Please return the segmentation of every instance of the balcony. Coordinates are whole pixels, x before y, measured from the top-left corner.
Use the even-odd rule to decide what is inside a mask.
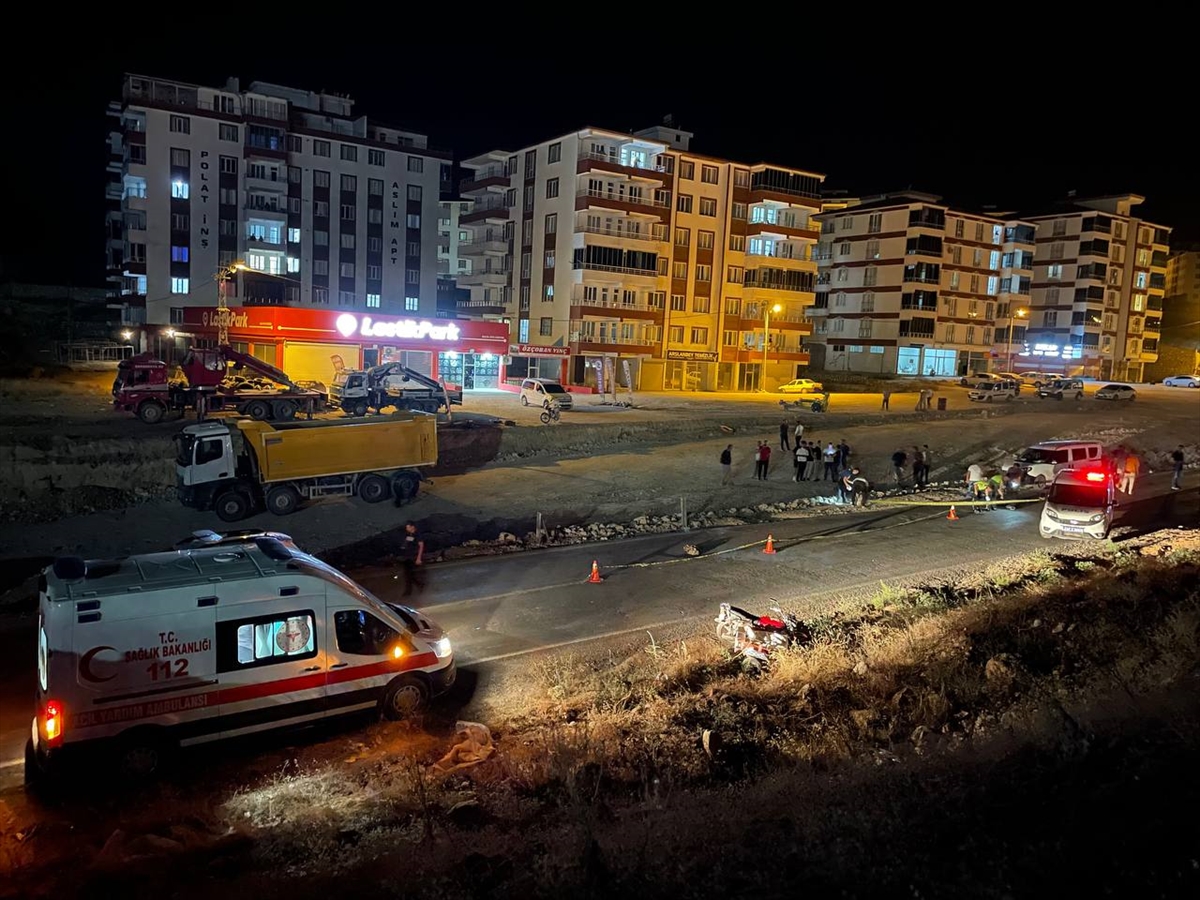
[[[618,229],[601,226],[595,226],[577,225],[575,229],[577,233],[592,234],[615,238],[622,240],[657,243],[665,243],[669,239],[664,230],[657,234],[648,229],[632,231],[627,228]],[[632,225],[640,220],[629,220]]]
[[[754,348],[725,346],[721,348],[720,362],[730,362],[762,364],[764,357],[762,348]],[[768,362],[774,363],[781,362],[793,362],[799,364],[807,364],[811,361],[809,352],[798,348],[788,348],[780,349],[768,348],[767,353]]]
[[[472,177],[462,179],[459,184],[459,192],[465,194],[480,191],[492,187],[508,187],[510,183],[510,178],[505,172],[503,166],[496,166],[476,171]]]
[[[1166,269],[1168,254],[1162,251],[1154,251],[1149,265],[1153,268]]]
[[[571,306],[571,315],[573,319],[581,319],[585,316],[593,316],[609,318],[624,318],[655,321],[661,321],[664,307],[650,304],[643,298],[628,300],[618,296],[602,296],[598,294],[589,298],[584,292],[578,290],[572,295]],[[584,286],[576,285],[577,289]]]
[[[286,176],[282,177],[277,174],[273,176],[268,173],[262,173],[258,175],[253,175],[248,171],[244,181],[246,189],[286,193],[288,189],[288,184]]]
[[[795,293],[812,293],[814,289],[815,279],[811,273],[803,272],[790,272],[783,270],[766,270],[750,269],[745,272],[743,287],[744,291],[762,290],[767,291],[779,291]]]
[[[659,274],[657,269],[648,269],[624,266],[609,265],[586,260],[573,260],[573,269],[578,270],[598,271],[613,274],[619,274],[658,279]]]
[[[660,183],[664,181],[662,176],[665,171],[665,166],[652,164],[640,165],[632,164],[633,160],[622,161],[619,156],[582,151],[577,156],[577,174],[585,174],[592,171],[604,171],[634,179],[645,179]]]
[[[1165,274],[1155,273],[1151,273],[1149,280],[1149,290],[1165,291],[1166,287],[1166,278]]]
[[[632,212],[659,213],[670,208],[669,202],[654,199],[644,195],[624,194],[612,191],[590,190],[585,188],[578,191],[576,198],[576,209],[580,210],[592,207],[623,210]]]
[[[748,260],[772,260],[771,264],[789,268],[798,265],[806,269],[814,267],[816,263],[811,255],[812,245],[801,245],[800,247],[783,250],[777,247],[770,251],[746,249],[745,255]]]
[[[509,208],[504,198],[498,195],[494,199],[490,197],[476,201],[469,212],[461,215],[459,221],[460,225],[464,225],[491,219],[505,221],[509,219]]]
[[[763,235],[776,235],[786,238],[801,238],[815,242],[820,238],[817,223],[811,221],[805,222],[796,217],[778,217],[775,222],[763,221],[749,221],[746,226],[746,233],[747,237]]]
[[[765,169],[761,171],[752,172],[749,190],[751,195],[751,202],[755,201],[756,196],[760,199],[775,197],[790,199],[819,200],[821,180],[814,176],[774,169]]]
[[[574,353],[623,353],[627,355],[639,355],[648,356],[653,355],[653,350],[661,345],[661,340],[650,340],[640,337],[628,337],[596,332],[586,333],[573,327],[571,346]],[[572,322],[574,326],[582,323]]]
[[[478,270],[467,273],[461,273],[456,276],[456,283],[461,286],[503,287],[509,284],[510,272],[495,270]]]
[[[286,217],[287,213],[285,206],[279,203],[275,197],[264,197],[260,195],[250,195],[243,206],[245,210],[259,216]]]
[[[459,300],[456,305],[457,312],[470,316],[495,315],[503,315],[507,313],[507,305],[497,301],[475,300]]]
[[[477,257],[487,255],[507,255],[509,251],[508,241],[501,237],[471,239],[459,242],[459,255],[466,257]]]

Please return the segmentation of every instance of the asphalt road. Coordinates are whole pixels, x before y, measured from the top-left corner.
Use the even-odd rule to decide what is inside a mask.
[[[572,546],[430,566],[428,590],[411,599],[450,632],[460,667],[480,673],[522,657],[632,633],[698,623],[716,614],[719,602],[728,601],[765,613],[773,598],[803,615],[815,612],[833,598],[933,570],[994,561],[1005,556],[1051,546],[1037,532],[1038,503],[947,521],[943,507],[878,507],[863,513],[640,537],[619,542]],[[29,725],[34,675],[33,619],[27,616],[0,627],[0,789],[10,789],[20,781],[22,749]],[[1180,524],[1200,525],[1200,472],[1187,472],[1184,492],[1168,491],[1169,474],[1159,473],[1140,480],[1137,501],[1124,507],[1116,525],[1145,530]],[[350,576],[385,600],[401,600],[402,582],[393,569],[372,568],[349,571]],[[587,581],[593,559],[599,563],[604,582],[595,585]],[[772,556],[762,552],[767,534],[773,534],[778,552]],[[683,552],[686,543],[695,543],[705,555],[693,559]]]

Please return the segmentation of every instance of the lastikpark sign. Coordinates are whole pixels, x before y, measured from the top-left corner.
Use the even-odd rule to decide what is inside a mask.
[[[338,331],[343,337],[388,338],[411,340],[458,341],[460,334],[458,326],[451,323],[439,325],[426,320],[404,319],[376,319],[370,316],[361,316],[347,313],[338,316],[335,324]]]

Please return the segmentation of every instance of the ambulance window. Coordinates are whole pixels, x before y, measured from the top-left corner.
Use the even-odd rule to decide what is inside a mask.
[[[218,460],[222,457],[222,442],[220,438],[215,438],[211,439],[205,439],[198,444],[196,450],[196,464],[202,464]]]
[[[311,610],[266,618],[221,623],[218,632],[219,667],[222,672],[316,656],[316,637]]]
[[[340,652],[353,655],[377,656],[392,653],[395,647],[402,644],[400,636],[394,629],[371,614],[363,610],[345,610],[335,613],[335,629],[337,645]]]

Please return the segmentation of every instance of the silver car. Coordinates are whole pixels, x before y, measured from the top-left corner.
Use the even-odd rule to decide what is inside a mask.
[[[1132,401],[1136,398],[1137,394],[1132,386],[1125,384],[1108,384],[1098,389],[1095,395],[1096,399],[1101,400],[1123,400]]]

